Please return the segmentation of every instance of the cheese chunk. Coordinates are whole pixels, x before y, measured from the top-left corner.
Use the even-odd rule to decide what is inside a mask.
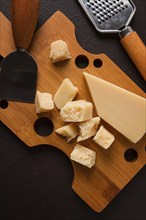
[[[71,59],[70,53],[67,45],[65,41],[61,40],[57,40],[57,41],[52,42],[50,46],[51,48],[50,52],[50,56],[48,56],[52,59],[53,63],[60,62],[58,61],[63,61],[69,59]]]
[[[89,167],[87,168],[92,168],[90,167],[94,166],[96,158],[96,152],[93,151],[85,147],[78,144],[77,144],[74,149],[70,155],[70,159],[83,165]]]
[[[108,149],[114,141],[115,139],[114,135],[112,134],[106,129],[102,126],[101,126],[99,130],[97,132],[94,138],[93,137],[94,142],[95,142],[105,149]]]
[[[78,125],[80,129],[80,134],[77,139],[77,142],[82,141],[91,137],[95,135],[97,131],[98,126],[100,122],[100,118],[98,117],[94,117],[96,118],[92,118],[92,119],[85,122],[82,122],[78,123]]]
[[[71,123],[55,130],[55,132],[59,134],[60,135],[61,135],[67,139],[67,142],[69,142],[73,139],[78,136],[79,132],[79,130],[78,126],[74,123]]]
[[[54,102],[57,108],[60,109],[68,102],[73,100],[77,94],[78,92],[78,88],[74,86],[72,82],[70,81],[72,80],[70,80],[66,78],[67,79],[64,79],[62,83],[56,93],[54,97]]]
[[[134,143],[136,143],[142,138],[146,131],[146,102],[144,98],[115,85],[92,75],[84,72],[84,75],[91,94],[93,100],[97,111],[98,116],[99,116],[116,129],[122,134]]]
[[[61,109],[60,114],[63,121],[68,122],[80,122],[88,120],[90,120],[92,117],[93,106],[92,103],[88,102],[84,100],[77,100],[79,101],[75,101],[69,102]]]
[[[52,95],[48,93],[42,93],[38,91],[36,93],[35,103],[36,107],[36,113],[46,112],[50,111],[54,109],[54,103],[52,99]]]

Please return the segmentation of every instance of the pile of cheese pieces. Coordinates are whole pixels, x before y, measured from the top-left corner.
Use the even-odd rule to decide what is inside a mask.
[[[70,79],[65,78],[62,83],[58,89],[54,97],[54,101],[52,98],[52,95],[48,93],[42,93],[37,90],[35,102],[36,108],[36,113],[46,112],[54,110],[54,102],[56,107],[60,110],[60,114],[62,121],[69,123],[62,127],[55,130],[56,133],[66,138],[67,142],[69,142],[73,139],[77,137],[77,142],[85,140],[94,136],[93,141],[101,146],[105,149],[108,149],[115,139],[113,135],[106,129],[102,125],[97,131],[100,121],[100,117],[92,117],[93,111],[93,107],[92,103],[82,100],[73,101],[76,96],[78,92],[78,88],[74,86]],[[72,152],[70,156],[71,159],[77,162],[90,168],[95,164],[96,156],[96,152],[93,151],[79,144],[77,144]],[[69,53],[67,45],[63,43],[62,48],[67,52],[60,52],[56,54],[55,55],[56,47],[55,41],[51,47],[51,51],[50,53],[52,58],[58,61],[63,60],[63,58],[58,58],[64,55],[65,60],[68,56],[70,57],[70,53]],[[65,55],[67,53],[67,57]],[[57,45],[58,47],[58,40]]]

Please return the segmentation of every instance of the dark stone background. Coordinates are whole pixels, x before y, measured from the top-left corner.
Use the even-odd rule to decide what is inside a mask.
[[[0,220],[88,220],[142,220],[146,219],[145,205],[146,203],[146,180],[145,175],[146,167],[143,168],[135,177],[101,213],[97,213],[92,210],[72,191],[71,186],[73,179],[73,171],[69,159],[60,151],[52,147],[40,146],[30,149],[15,136],[4,124],[0,122]],[[83,48],[92,53],[104,53],[110,57],[138,86],[145,90],[145,85],[144,81],[124,50],[120,44],[119,39],[117,35],[105,35],[97,33],[82,10],[77,0],[41,0],[41,9],[37,29],[57,10],[61,10],[76,26],[76,34],[78,41]],[[145,12],[146,0],[133,0],[137,9],[136,13],[131,23],[132,28],[138,33],[146,45],[146,16]],[[9,0],[0,0],[1,11],[9,18]]]

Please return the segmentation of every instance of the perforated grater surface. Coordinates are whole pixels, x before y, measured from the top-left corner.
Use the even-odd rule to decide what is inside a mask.
[[[130,22],[133,17],[136,10],[135,6],[131,0],[78,0],[81,5],[86,13],[93,24],[97,31],[104,33],[119,33],[120,39],[121,37],[121,43],[134,63],[145,80],[146,78],[146,70],[145,57],[146,49],[144,44],[139,37],[136,32],[134,32],[130,26],[128,26]]]
[[[136,10],[136,8],[133,3],[132,1],[126,0],[79,0],[80,3],[84,9],[90,19],[97,30],[101,32],[112,32],[112,33],[116,32],[120,32],[120,30],[129,24]]]

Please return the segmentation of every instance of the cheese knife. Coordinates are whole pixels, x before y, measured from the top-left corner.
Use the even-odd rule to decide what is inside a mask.
[[[32,40],[39,14],[39,6],[40,4],[39,0],[11,0],[11,18],[13,37],[17,50],[11,53],[2,61],[0,71],[0,99],[23,102],[33,103],[35,98],[36,89],[37,73],[37,65],[31,54],[29,54],[27,50]]]

